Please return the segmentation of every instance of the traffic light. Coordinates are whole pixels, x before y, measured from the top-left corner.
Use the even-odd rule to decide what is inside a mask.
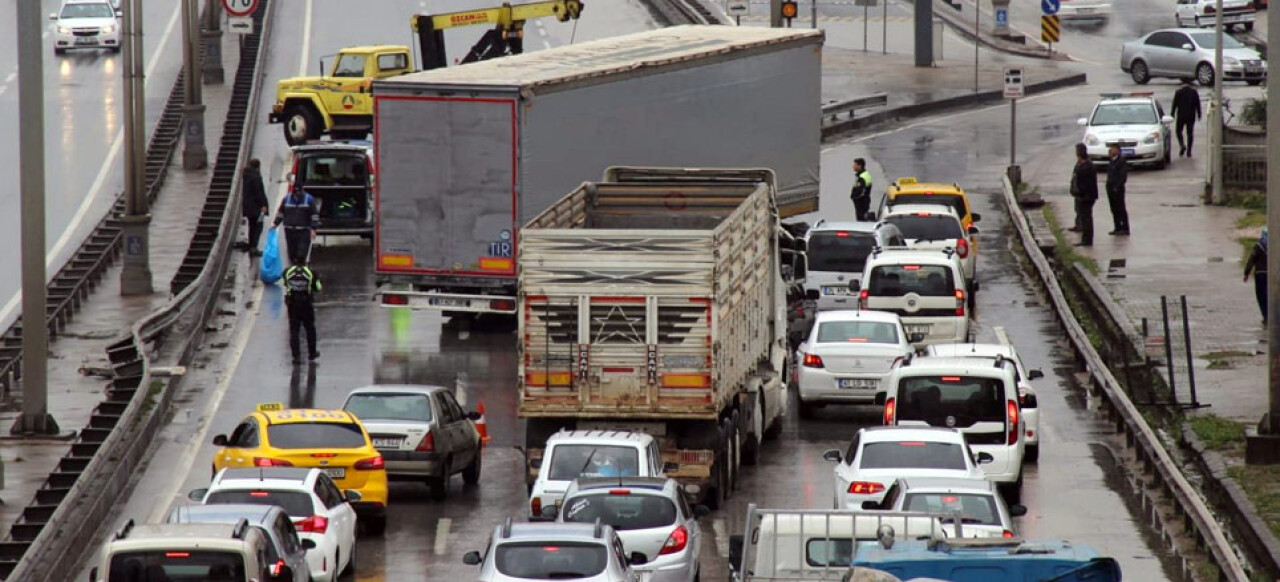
[[[784,0],[781,5],[781,13],[783,18],[787,20],[788,27],[790,26],[791,22],[798,14],[798,6],[796,0]]]

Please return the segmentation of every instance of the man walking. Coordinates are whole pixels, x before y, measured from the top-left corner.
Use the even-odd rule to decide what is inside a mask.
[[[242,212],[248,223],[248,234],[247,251],[253,256],[261,256],[258,246],[263,229],[263,224],[266,216],[269,212],[269,202],[266,196],[260,169],[260,160],[255,158],[250,160],[242,175]]]
[[[286,243],[291,264],[303,264],[307,262],[312,241],[316,235],[316,229],[319,220],[317,203],[311,195],[305,192],[301,186],[294,186],[292,193],[282,201],[274,222],[275,227],[284,224]]]
[[[1093,242],[1093,219],[1092,214],[1093,206],[1098,198],[1097,179],[1096,171],[1088,157],[1087,148],[1083,143],[1077,143],[1076,148],[1077,163],[1074,168],[1071,181],[1070,190],[1074,203],[1077,224],[1081,234],[1081,240],[1076,246],[1090,247]]]
[[[865,160],[861,158],[856,158],[853,163],[855,177],[851,192],[851,196],[854,206],[855,221],[865,220],[870,208],[872,181],[872,177],[865,167]]]
[[[1109,148],[1110,158],[1108,164],[1106,181],[1105,185],[1110,209],[1113,218],[1114,230],[1108,234],[1115,236],[1126,236],[1130,234],[1127,210],[1125,200],[1125,193],[1127,178],[1127,161],[1121,154],[1120,146],[1116,143],[1110,143]]]
[[[1180,156],[1191,157],[1194,135],[1194,127],[1196,120],[1202,117],[1200,96],[1189,80],[1184,80],[1182,87],[1175,92],[1170,113],[1176,118],[1176,133],[1180,149]],[[1184,142],[1184,129],[1186,136]]]
[[[289,323],[289,340],[293,364],[301,364],[300,333],[302,329],[306,330],[310,361],[316,361],[319,356],[315,323],[314,295],[322,289],[321,281],[307,265],[304,259],[291,265],[284,273],[286,293],[285,299]]]
[[[1251,273],[1255,276],[1255,297],[1262,316],[1264,325],[1267,321],[1268,309],[1268,282],[1267,277],[1268,227],[1263,226],[1260,238],[1253,247],[1245,265],[1243,281],[1247,282]]]

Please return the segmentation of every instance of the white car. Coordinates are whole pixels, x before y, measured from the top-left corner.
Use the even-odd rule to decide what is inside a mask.
[[[1094,21],[1104,25],[1109,19],[1112,12],[1112,5],[1102,0],[1061,0],[1058,15],[1061,21]]]
[[[1171,129],[1172,117],[1168,116],[1151,92],[1135,92],[1126,94],[1114,93],[1104,94],[1088,117],[1078,119],[1078,125],[1086,129],[1082,140],[1087,149],[1089,159],[1096,164],[1106,164],[1110,158],[1109,146],[1114,143],[1119,145],[1121,155],[1132,165],[1152,165],[1159,168],[1167,167],[1171,158]]]
[[[657,440],[648,434],[626,430],[562,430],[549,437],[542,458],[536,461],[537,476],[531,486],[529,508],[530,520],[553,519],[555,514],[549,513],[551,506],[558,506],[573,480],[583,477],[650,477],[663,476],[663,462]]]
[[[1178,27],[1213,27],[1217,18],[1216,9],[1218,0],[1177,0],[1175,12],[1175,19]],[[1236,25],[1242,26],[1244,30],[1248,31],[1253,29],[1256,14],[1256,8],[1254,0],[1222,0],[1222,18],[1225,30],[1229,30]]]
[[[922,340],[923,336],[909,337],[898,315],[886,312],[841,310],[820,312],[808,337],[796,353],[797,384],[801,418],[810,417],[814,408],[830,403],[873,404],[878,392],[882,391],[881,382],[896,361],[913,352],[912,341]]]
[[[926,356],[979,358],[992,363],[999,357],[1011,359],[1015,364],[1019,393],[1019,401],[1025,426],[1025,445],[1024,462],[1033,463],[1038,461],[1040,446],[1038,396],[1029,381],[1043,378],[1043,372],[1038,369],[1026,370],[1015,349],[1010,344],[941,344],[927,347]],[[1003,330],[996,327],[996,335],[1001,335]]]
[[[117,53],[121,50],[119,12],[109,0],[65,0],[59,11],[50,15],[50,20],[54,22],[54,53],[62,56],[68,49],[106,49]]]
[[[900,316],[906,333],[910,335],[923,334],[922,342],[912,342],[917,346],[931,344],[969,341],[970,330],[968,292],[960,259],[951,251],[903,250],[887,250],[875,253],[868,259],[863,278],[864,284],[859,294],[859,309],[889,312]]]
[[[1017,530],[1011,518],[1026,515],[1026,507],[1019,505],[1007,505],[994,484],[984,479],[930,478],[909,477],[898,479],[889,489],[880,505],[883,510],[937,513],[958,514],[960,523],[960,535],[956,536],[956,517],[942,518],[942,527],[947,537],[982,538],[1016,537]]]
[[[644,564],[644,555],[637,552],[626,554],[621,539],[611,526],[601,523],[514,523],[508,518],[494,529],[484,550],[467,552],[463,557],[464,564],[479,566],[479,570],[472,578],[469,574],[466,579],[482,582],[521,582],[531,580],[570,579],[581,582],[639,582],[642,578],[632,567]]]
[[[897,478],[905,476],[965,478],[983,479],[985,475],[979,465],[991,461],[991,456],[983,452],[975,456],[966,441],[964,434],[954,429],[921,427],[913,428],[887,426],[862,428],[856,433],[845,453],[836,448],[824,452],[823,458],[836,463],[834,470],[834,508],[855,510],[874,509],[882,501],[886,491]]]
[[[989,454],[991,461],[983,464],[982,471],[987,478],[1001,485],[1007,500],[1015,503],[1020,500],[1023,480],[1022,466],[1025,449],[1025,426],[1019,403],[1014,363],[1001,357],[994,364],[971,358],[918,357],[905,359],[892,370],[885,381],[884,425],[945,427],[961,430],[972,451]]]
[[[312,579],[317,582],[337,581],[340,574],[354,569],[357,517],[349,502],[359,500],[358,491],[340,491],[331,478],[317,468],[266,467],[247,469],[224,468],[216,475],[208,488],[192,490],[188,495],[189,499],[206,504],[259,504],[280,506],[293,520],[301,540],[310,540],[317,546],[307,552],[307,562]]]
[[[900,232],[891,225],[866,222],[839,221],[835,222],[821,220],[808,230],[805,236],[806,271],[804,275],[806,299],[816,302],[816,310],[845,309],[856,308],[857,295],[860,288],[862,275],[867,257],[877,248],[902,247],[906,244]]]
[[[910,249],[919,250],[951,250],[960,261],[963,269],[966,286],[971,293],[977,291],[976,276],[977,246],[976,237],[979,231],[977,226],[971,226],[966,230],[954,207],[946,204],[898,204],[888,208],[881,217],[881,222],[898,228]]]
[[[613,527],[622,541],[626,555],[630,556],[637,552],[645,556],[645,564],[632,566],[635,571],[642,572],[645,582],[693,582],[699,578],[699,561],[701,537],[697,518],[710,512],[703,506],[690,507],[678,482],[669,478],[584,478],[573,482],[564,497],[563,511],[557,513],[557,521],[567,523],[594,523],[598,520]]]

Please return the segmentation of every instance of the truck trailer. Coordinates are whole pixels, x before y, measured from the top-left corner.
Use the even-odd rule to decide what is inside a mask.
[[[518,228],[584,181],[596,179],[609,166],[770,167],[778,175],[778,206],[784,218],[818,210],[822,31],[714,26],[680,26],[373,81],[376,162],[380,172],[376,190],[375,275],[381,304],[462,313],[516,313],[516,257],[523,242]],[[677,208],[684,203],[674,196],[666,202]]]

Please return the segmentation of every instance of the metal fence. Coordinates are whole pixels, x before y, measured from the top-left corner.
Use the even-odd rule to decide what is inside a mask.
[[[1266,145],[1223,145],[1223,185],[1228,188],[1251,189],[1261,189],[1266,187]]]

